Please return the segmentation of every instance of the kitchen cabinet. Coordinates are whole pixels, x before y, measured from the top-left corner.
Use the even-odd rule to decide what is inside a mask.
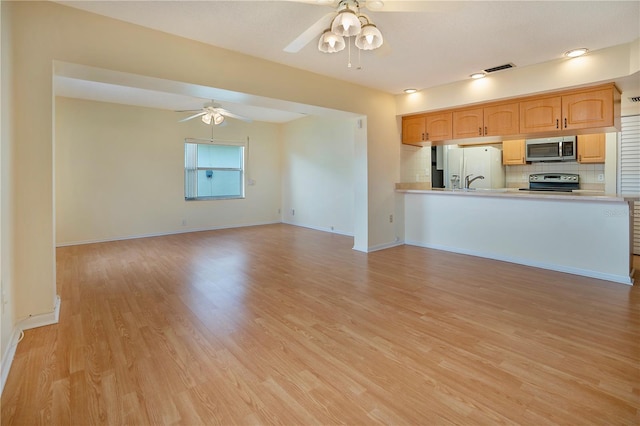
[[[614,88],[610,87],[604,89],[587,91],[566,95],[562,97],[562,103],[563,129],[583,129],[614,126]]]
[[[452,139],[452,112],[442,112],[444,113],[427,114],[425,118],[426,122],[426,140],[433,141],[438,141]]]
[[[512,103],[502,104],[490,106],[484,108],[484,136],[511,135],[515,135],[519,133],[519,102],[514,102]]]
[[[469,138],[481,136],[502,136],[515,135],[519,133],[519,102],[500,104],[477,108],[453,111],[453,135],[454,139],[465,138]]]
[[[559,130],[562,110],[562,96],[554,96],[552,97],[536,98],[526,101],[520,102],[520,133],[530,133],[552,131]]]
[[[473,109],[457,110],[453,112],[453,135],[454,139],[465,138],[469,138],[483,136],[484,119],[483,112],[483,108],[475,108]]]
[[[526,164],[525,159],[525,139],[520,139],[518,140],[509,140],[503,141],[503,148],[502,152],[503,158],[503,165],[521,165]]]
[[[597,134],[579,135],[577,141],[577,161],[580,163],[605,163],[605,152],[606,148],[605,143],[605,133]]]
[[[425,115],[420,115],[418,116],[410,116],[402,118],[402,143],[407,144],[415,144],[419,145],[419,143],[425,141],[425,127]]]
[[[619,91],[611,84],[610,86],[593,89],[578,90],[561,95],[531,98],[520,102],[520,133],[527,133],[546,132],[560,130],[575,130],[595,128],[607,128],[616,127],[616,116],[614,108],[615,104],[619,98]]]
[[[421,145],[425,142],[430,141],[438,141],[452,139],[452,112],[426,114],[414,116],[403,117],[402,122],[402,142],[405,144]]]

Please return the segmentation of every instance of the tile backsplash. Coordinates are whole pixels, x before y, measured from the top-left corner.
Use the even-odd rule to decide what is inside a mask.
[[[597,190],[604,190],[605,186],[604,180],[598,181],[599,174],[604,178],[604,164],[583,164],[575,162],[561,162],[549,163],[540,162],[523,165],[513,166],[506,166],[506,187],[527,187],[529,175],[535,173],[547,173],[551,172],[566,173],[577,173],[580,177],[580,185],[581,189]]]
[[[401,150],[401,182],[431,182],[431,150],[428,146],[423,148],[407,145],[402,145]]]

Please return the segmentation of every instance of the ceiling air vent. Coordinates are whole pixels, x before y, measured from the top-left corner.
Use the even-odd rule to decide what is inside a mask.
[[[484,70],[484,72],[488,73],[492,73],[498,71],[515,67],[515,65],[511,63],[507,63],[509,64],[506,64],[490,68]]]
[[[640,102],[640,96],[637,96],[633,97],[629,97],[628,99],[633,103]]]

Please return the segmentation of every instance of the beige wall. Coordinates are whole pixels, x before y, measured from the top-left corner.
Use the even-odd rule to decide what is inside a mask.
[[[599,82],[615,81],[640,72],[640,64],[637,58],[640,45],[640,39],[630,43],[592,52],[585,56],[571,59],[565,58],[525,67],[511,69],[506,72],[498,72],[478,80],[470,79],[446,85],[426,89],[410,95],[396,95],[397,114],[402,115],[508,98],[563,89],[576,86],[590,85]],[[623,102],[623,116],[634,112],[634,107]],[[623,99],[631,94],[623,94]]]
[[[9,247],[14,257],[12,282],[16,291],[12,296],[13,322],[25,316],[49,312],[53,309],[55,296],[54,231],[53,108],[52,72],[54,60],[231,90],[356,113],[367,117],[367,143],[357,142],[354,166],[356,181],[354,215],[359,224],[367,224],[366,228],[355,227],[356,238],[366,242],[365,247],[383,244],[394,239],[396,232],[387,219],[395,207],[394,183],[399,178],[399,130],[396,123],[394,99],[391,95],[199,43],[48,2],[2,2],[2,17],[12,23],[10,36],[15,55],[12,64],[14,96],[12,102],[3,104],[12,109],[13,132],[5,143],[14,153],[14,162],[19,166],[12,170],[7,183],[15,193],[8,202],[15,214],[6,225],[16,234]]]
[[[294,121],[283,126],[283,207],[282,216],[284,222],[353,236],[354,230],[354,165],[355,133],[360,130],[357,126],[358,119],[332,119],[316,117],[306,117]]]
[[[56,102],[56,147],[55,151],[56,241],[58,245],[227,227],[279,222],[280,194],[280,125],[256,122],[248,124],[237,120],[228,120],[225,126],[214,128],[216,139],[250,141],[247,160],[247,176],[256,181],[256,185],[246,187],[246,198],[241,200],[214,200],[185,202],[184,197],[184,138],[211,138],[211,127],[198,120],[178,124],[179,115],[170,111],[57,97]]]

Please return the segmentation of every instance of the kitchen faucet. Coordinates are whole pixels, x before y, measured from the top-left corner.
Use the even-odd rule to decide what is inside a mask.
[[[472,174],[465,176],[465,180],[464,187],[466,189],[470,189],[470,186],[475,180],[480,179],[484,179],[484,176],[480,175],[473,178],[474,179],[469,179],[472,175]]]

